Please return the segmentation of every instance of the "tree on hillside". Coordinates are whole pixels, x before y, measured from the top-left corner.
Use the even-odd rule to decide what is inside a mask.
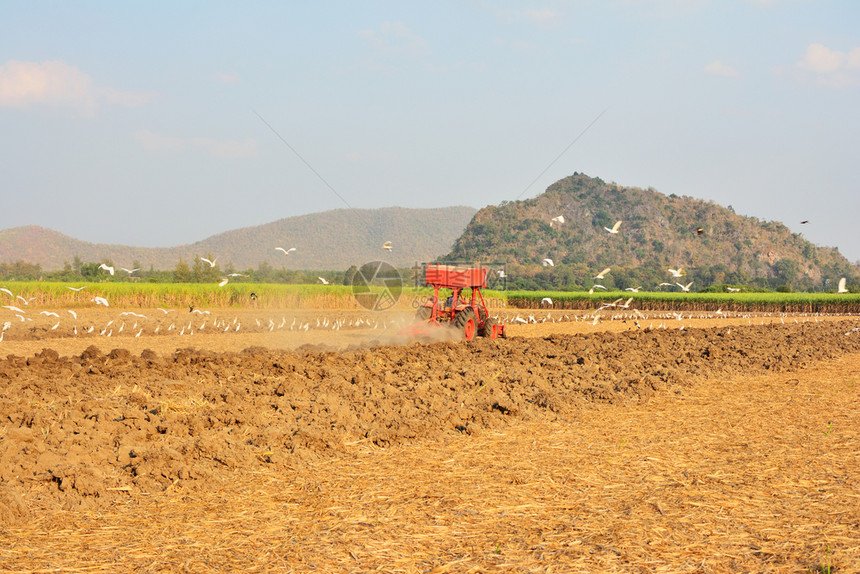
[[[42,274],[41,266],[37,264],[28,263],[20,260],[10,264],[0,264],[0,279],[9,280],[37,280]]]
[[[354,276],[358,269],[356,265],[351,265],[344,274],[343,281],[343,285],[347,286],[352,285],[352,281]]]
[[[217,263],[213,266],[208,263],[203,261],[199,256],[195,256],[195,260],[192,270],[192,277],[194,282],[203,283],[219,282],[221,275]],[[211,254],[207,254],[206,259],[213,262],[214,260]]]
[[[92,263],[82,263],[79,269],[80,275],[84,278],[91,280],[95,279],[99,274],[100,272],[98,263],[90,262]]]
[[[176,265],[173,272],[173,281],[177,283],[188,283],[192,281],[192,274],[189,266],[181,257],[179,261]]]
[[[274,277],[274,271],[272,266],[266,261],[262,261],[258,266],[257,270],[254,271],[253,275],[254,281],[261,283],[269,283],[273,281]]]

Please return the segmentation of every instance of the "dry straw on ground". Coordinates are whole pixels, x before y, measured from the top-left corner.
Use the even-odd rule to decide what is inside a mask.
[[[32,508],[35,518],[27,527],[0,531],[0,571],[116,572],[120,571],[451,572],[859,572],[860,563],[860,356],[853,355],[805,371],[730,380],[712,380],[687,389],[659,394],[646,405],[584,405],[569,420],[517,421],[502,430],[435,441],[420,440],[384,450],[343,436],[346,455],[302,458],[286,470],[244,470],[198,491],[177,485],[151,497],[129,489],[126,501],[103,513],[71,512],[47,516]]]

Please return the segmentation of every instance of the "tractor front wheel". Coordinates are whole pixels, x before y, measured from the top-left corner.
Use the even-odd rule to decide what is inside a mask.
[[[492,318],[487,318],[481,330],[481,335],[489,338],[493,340],[497,338],[498,334],[498,325],[496,319]]]
[[[474,339],[477,332],[475,314],[473,308],[467,308],[460,311],[455,315],[453,323],[454,328],[463,332],[466,340],[470,341]]]

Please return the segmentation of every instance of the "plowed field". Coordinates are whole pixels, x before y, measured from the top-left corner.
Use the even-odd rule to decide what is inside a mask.
[[[733,571],[860,572],[860,321],[856,317],[607,315],[603,319],[532,312],[508,313],[509,339],[406,341],[397,331],[409,318],[347,312],[177,311],[101,309],[15,322],[0,343],[0,416],[0,569],[7,571],[197,571],[468,572],[498,571],[703,572]]]

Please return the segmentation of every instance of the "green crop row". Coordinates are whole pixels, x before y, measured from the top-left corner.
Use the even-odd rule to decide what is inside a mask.
[[[97,296],[107,299],[112,306],[149,308],[156,307],[183,307],[188,306],[205,307],[256,306],[270,308],[350,308],[355,306],[350,287],[341,285],[269,284],[229,283],[223,287],[213,284],[183,283],[72,283],[45,282],[8,282],[0,286],[12,292],[15,297],[11,297],[6,293],[0,291],[0,303],[21,306],[23,302],[18,296],[28,300],[29,304],[52,307],[79,307],[93,304],[93,299]]]
[[[229,283],[223,287],[212,284],[182,283],[108,283],[8,282],[0,286],[14,295],[0,292],[0,305],[24,306],[19,296],[36,306],[73,308],[93,305],[94,296],[105,297],[112,306],[148,308],[256,306],[262,308],[360,309],[352,287],[342,285]],[[642,310],[677,309],[711,311],[771,311],[829,313],[860,313],[860,294],[755,292],[751,293],[699,293],[653,292],[632,293],[625,291],[597,292],[511,291],[507,292],[483,290],[484,297],[489,307],[539,308],[544,298],[550,298],[554,309],[591,309],[620,298],[633,298],[632,306]],[[397,306],[401,308],[417,307],[432,293],[432,289],[426,288],[404,288]]]
[[[590,294],[586,292],[512,291],[507,293],[508,306],[526,308],[541,308],[543,298],[551,298],[553,308],[574,309],[590,309],[621,298],[625,301],[632,297],[631,307],[653,310],[692,310],[713,311],[721,309],[725,311],[770,311],[828,313],[860,313],[860,294],[755,292],[751,293],[699,293],[655,292],[603,291]]]

